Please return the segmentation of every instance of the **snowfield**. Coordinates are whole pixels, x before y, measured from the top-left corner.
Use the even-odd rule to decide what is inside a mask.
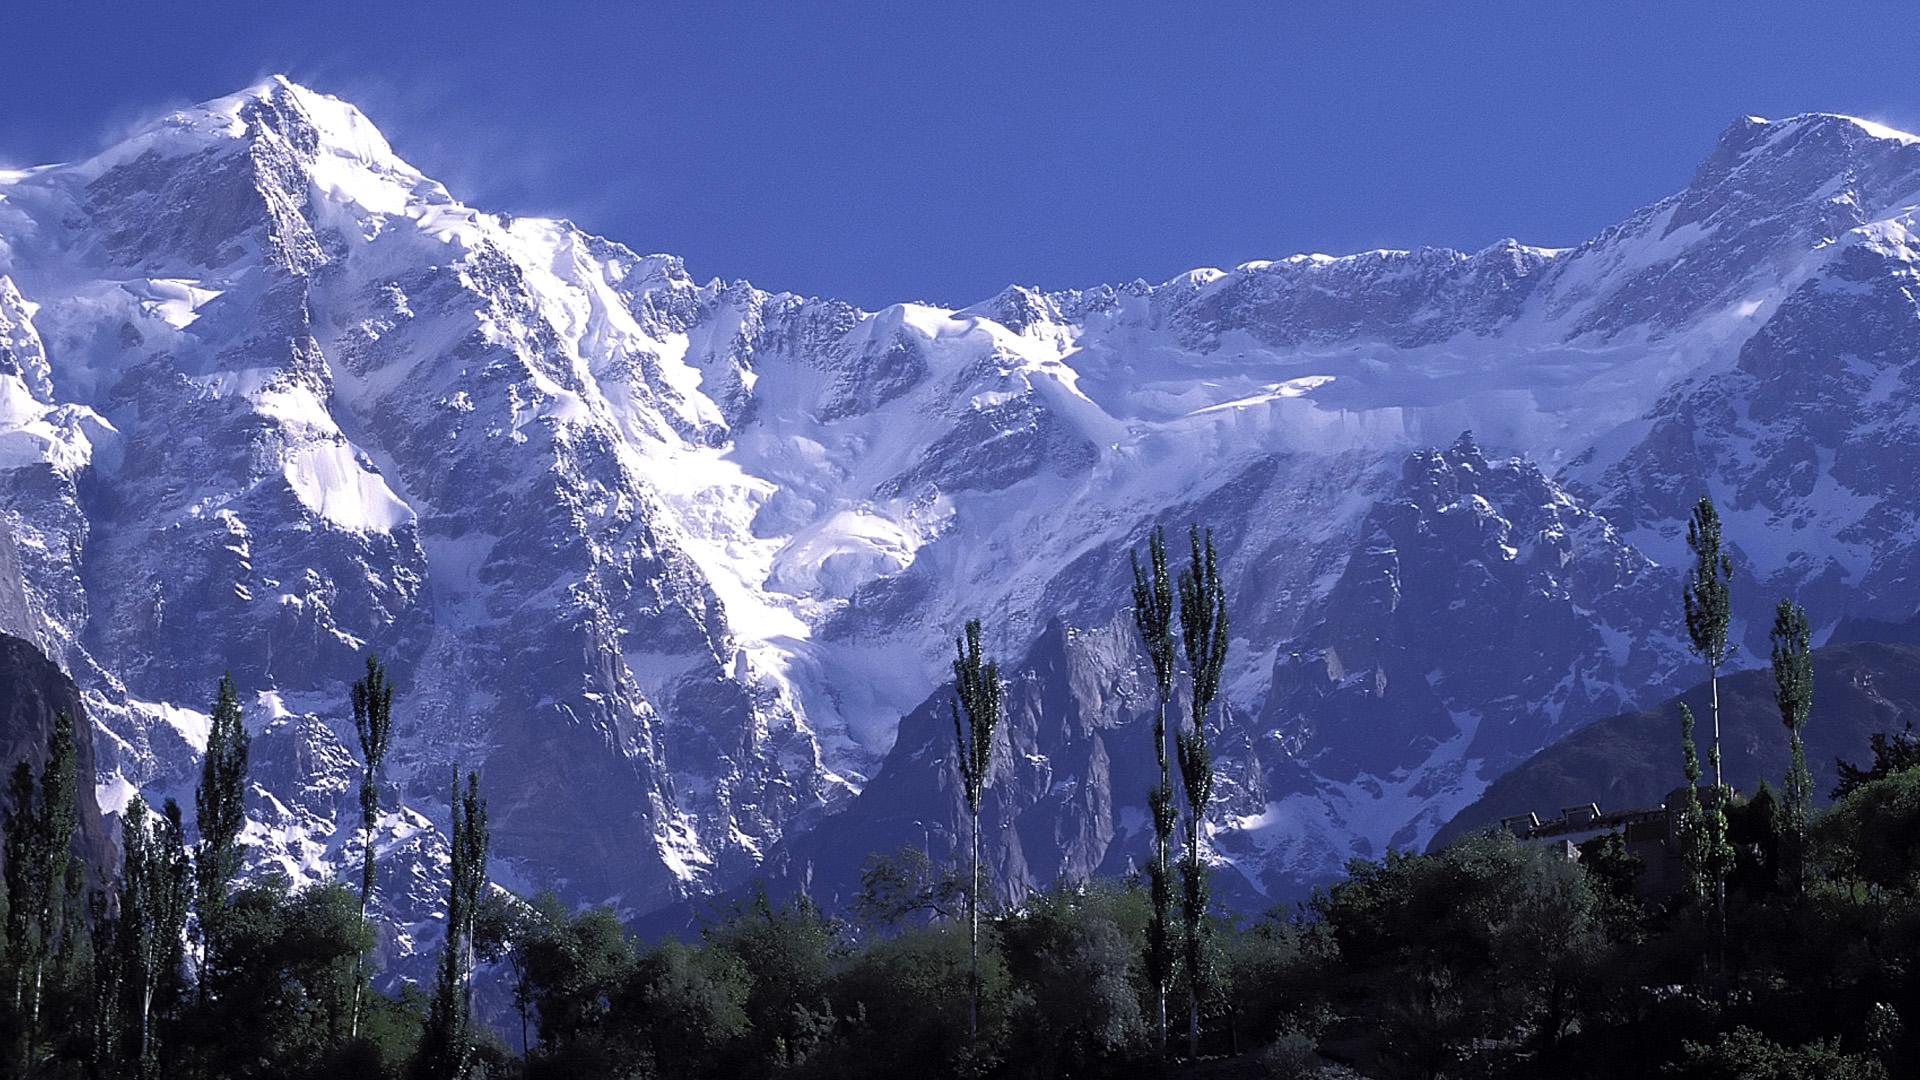
[[[960,835],[937,701],[958,625],[976,616],[1031,704],[1000,773],[1000,883],[1120,869],[1143,851],[1134,768],[1145,701],[1128,686],[1127,555],[1154,525],[1212,524],[1221,545],[1235,633],[1218,736],[1224,777],[1212,835],[1251,895],[1289,895],[1355,856],[1419,845],[1506,766],[1581,723],[1665,693],[1691,669],[1669,624],[1683,515],[1702,490],[1719,499],[1740,564],[1741,626],[1760,641],[1773,597],[1798,594],[1825,633],[1848,615],[1902,621],[1920,608],[1911,453],[1920,333],[1920,140],[1845,116],[1736,121],[1685,189],[1580,246],[1300,256],[1123,285],[1050,292],[1018,287],[959,311],[902,303],[877,312],[713,279],[557,222],[473,210],[401,160],[353,106],[278,79],[170,116],[87,161],[0,175],[0,465],[11,542],[0,567],[25,599],[15,626],[76,675],[94,711],[103,806],[190,792],[214,681],[229,668],[253,701],[256,862],[309,878],[358,860],[346,686],[371,648],[399,677],[381,901],[397,955],[425,945],[449,770],[479,767],[492,804],[502,879],[643,913],[762,872],[799,874],[824,846],[902,843],[920,819]]]

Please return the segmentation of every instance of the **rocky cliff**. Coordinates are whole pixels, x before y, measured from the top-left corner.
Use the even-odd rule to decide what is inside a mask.
[[[1310,255],[1076,291],[1013,288],[969,308],[853,306],[713,279],[559,222],[472,209],[400,158],[351,105],[277,79],[157,120],[88,160],[0,174],[0,618],[75,674],[99,741],[96,785],[110,814],[130,791],[189,793],[216,679],[233,671],[257,741],[250,858],[311,879],[358,860],[348,796],[358,771],[345,690],[369,650],[388,661],[400,687],[379,849],[388,856],[379,907],[402,954],[428,940],[449,771],[476,766],[492,801],[500,879],[644,913],[831,849],[954,841],[958,820],[940,754],[951,634],[977,615],[1014,681],[988,845],[1004,890],[1064,873],[1121,868],[1143,851],[1142,706],[1127,614],[1127,555],[1155,524],[1215,528],[1235,630],[1216,733],[1224,782],[1210,825],[1215,853],[1254,896],[1293,893],[1356,855],[1421,844],[1509,765],[1583,723],[1674,691],[1685,657],[1674,617],[1682,515],[1701,490],[1727,508],[1740,638],[1752,658],[1777,595],[1803,594],[1823,633],[1843,617],[1902,621],[1920,607],[1906,447],[1915,360],[1920,139],[1841,116],[1737,121],[1682,191],[1578,247]]]

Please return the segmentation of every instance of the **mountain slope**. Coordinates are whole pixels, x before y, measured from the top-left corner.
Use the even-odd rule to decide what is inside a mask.
[[[975,615],[1033,703],[1006,766],[1007,839],[989,841],[1004,882],[1126,865],[1145,789],[1134,781],[1126,556],[1153,524],[1211,523],[1220,543],[1235,632],[1220,717],[1223,782],[1215,845],[1254,893],[1288,892],[1384,845],[1418,845],[1510,763],[1585,722],[1673,689],[1685,658],[1669,618],[1679,514],[1703,485],[1729,506],[1744,637],[1777,592],[1805,589],[1822,628],[1849,614],[1898,621],[1920,606],[1899,450],[1914,343],[1912,216],[1920,179],[1915,139],[1839,116],[1735,123],[1687,188],[1580,247],[1316,255],[1071,292],[1016,288],[959,311],[905,303],[879,311],[689,276],[677,258],[636,253],[563,222],[475,211],[400,159],[352,106],[277,79],[162,119],[90,160],[0,175],[0,502],[9,525],[0,618],[72,669],[100,730],[102,794],[189,789],[215,679],[233,669],[258,741],[252,857],[310,877],[357,859],[346,686],[366,649],[386,657],[401,686],[381,846],[394,854],[383,900],[401,953],[426,941],[440,842],[432,827],[453,765],[483,770],[503,880],[644,912],[734,882],[835,836],[906,842],[912,821],[953,821],[935,753],[951,630]]]
[[[1711,740],[1710,697],[1705,683],[1653,707],[1600,720],[1537,753],[1489,785],[1484,794],[1436,832],[1432,844],[1441,845],[1468,832],[1498,824],[1502,817],[1534,811],[1549,817],[1564,807],[1597,802],[1606,811],[1661,804],[1670,792],[1684,785],[1679,746],[1679,705],[1685,702],[1700,721],[1695,735],[1703,760]],[[1815,710],[1804,735],[1817,803],[1824,805],[1838,779],[1836,759],[1863,766],[1872,763],[1867,740],[1875,732],[1899,733],[1920,714],[1920,646],[1874,642],[1848,642],[1815,649]],[[1726,782],[1750,796],[1762,778],[1779,790],[1789,763],[1787,730],[1780,723],[1770,671],[1749,669],[1722,679],[1720,688],[1723,765]]]

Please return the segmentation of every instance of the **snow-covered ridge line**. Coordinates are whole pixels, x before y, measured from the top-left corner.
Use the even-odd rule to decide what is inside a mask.
[[[430,820],[453,762],[484,767],[506,874],[641,911],[736,880],[872,783],[900,728],[945,678],[952,626],[983,616],[994,652],[1014,663],[1057,628],[1105,627],[1125,597],[1126,553],[1152,524],[1214,523],[1238,607],[1229,696],[1240,766],[1219,841],[1251,878],[1278,888],[1350,853],[1430,830],[1501,762],[1662,675],[1670,661],[1631,611],[1653,556],[1665,559],[1682,493],[1704,483],[1756,528],[1805,523],[1745,563],[1772,588],[1832,580],[1830,621],[1853,609],[1900,614],[1908,521],[1890,465],[1865,466],[1831,420],[1796,429],[1792,402],[1819,396],[1781,355],[1845,357],[1832,416],[1867,415],[1883,443],[1905,422],[1911,329],[1896,299],[1910,270],[1920,157],[1912,138],[1835,116],[1733,124],[1688,188],[1571,250],[1520,245],[1299,256],[1130,284],[1051,292],[1016,288],[959,310],[904,303],[877,311],[713,280],[557,221],[476,211],[401,160],[356,108],[280,79],[169,116],[84,162],[0,175],[0,460],[29,633],[75,670],[113,747],[101,790],[183,792],[196,751],[178,722],[228,666],[257,697],[259,857],[316,874],[349,854],[337,825],[350,748],[344,690],[368,648],[388,658],[402,688],[393,794]],[[1492,660],[1428,647],[1452,600],[1408,607],[1410,566],[1451,581],[1478,562],[1511,597],[1553,596],[1554,648]],[[1329,741],[1329,715],[1373,716],[1426,757],[1383,764]],[[1124,785],[1098,828],[1052,871],[1125,860]],[[1387,605],[1364,630],[1340,621],[1350,595]],[[1485,494],[1426,504],[1408,478]],[[1405,707],[1364,696],[1382,682],[1427,693]],[[1522,701],[1486,674],[1502,663],[1530,690]],[[1093,709],[1089,682],[1047,708]],[[1460,535],[1426,547],[1409,522]],[[1470,428],[1480,444],[1429,459]],[[1393,638],[1406,656],[1355,643]]]

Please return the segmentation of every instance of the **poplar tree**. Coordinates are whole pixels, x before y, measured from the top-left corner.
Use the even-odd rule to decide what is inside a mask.
[[[1698,897],[1709,895],[1710,887],[1733,864],[1734,853],[1727,837],[1728,828],[1724,810],[1717,805],[1709,807],[1699,800],[1698,786],[1703,774],[1693,735],[1696,721],[1689,707],[1683,703],[1681,707],[1681,743],[1684,774],[1688,781],[1680,815],[1679,830],[1690,891]]]
[[[1811,818],[1813,782],[1805,755],[1803,732],[1810,714],[1813,686],[1809,623],[1803,608],[1784,597],[1777,606],[1771,636],[1771,660],[1775,686],[1775,699],[1790,740],[1790,762],[1784,785],[1784,809],[1788,854],[1788,878],[1796,892],[1803,887],[1807,830]]]
[[[364,844],[360,913],[363,920],[367,917],[376,877],[375,844],[374,840],[379,810],[378,775],[387,753],[390,739],[393,684],[375,655],[366,658],[366,675],[351,686],[350,697],[358,739],[363,752],[364,770],[360,791]],[[356,973],[349,1035],[357,1038],[364,985],[363,958],[356,960]]]
[[[487,823],[487,804],[479,795],[477,775],[469,771],[465,794],[461,793],[456,766],[451,793],[452,825],[447,923],[435,987],[425,1021],[414,1073],[423,1080],[463,1080],[474,1071],[475,1044],[472,1016],[471,982],[474,965],[474,928],[485,883],[490,836]]]
[[[1682,595],[1691,650],[1705,661],[1709,675],[1714,742],[1708,759],[1713,768],[1715,789],[1723,785],[1720,748],[1719,701],[1717,691],[1717,672],[1730,654],[1728,635],[1730,619],[1730,559],[1723,551],[1720,519],[1709,496],[1701,496],[1688,523],[1687,543],[1696,560]]]
[[[1723,783],[1717,672],[1731,652],[1728,640],[1730,617],[1730,559],[1723,551],[1720,519],[1709,495],[1700,497],[1689,519],[1687,541],[1696,561],[1683,592],[1684,612],[1692,651],[1704,659],[1709,673],[1713,738],[1708,760],[1714,771],[1713,804],[1706,819],[1709,849],[1717,855],[1718,847],[1711,837],[1717,820],[1724,839],[1725,809],[1729,793]],[[1715,872],[1713,884],[1717,919],[1723,933],[1725,924],[1725,870]],[[1719,866],[1717,857],[1709,860],[1709,866]]]
[[[190,897],[191,875],[185,849],[180,807],[168,798],[162,816],[154,822],[144,799],[136,794],[122,817],[123,858],[118,942],[124,978],[137,1012],[132,1039],[135,1074],[143,1079],[158,1075],[158,1044],[152,1032],[156,994],[178,967]]]
[[[72,975],[83,921],[80,915],[78,890],[81,868],[70,852],[78,820],[77,754],[73,718],[63,711],[56,714],[36,792],[32,770],[25,760],[16,764],[9,787],[9,806],[0,820],[4,832],[7,955],[14,972],[13,1005],[25,1024],[20,1049],[21,1074],[31,1071],[47,1024],[42,1012],[50,979]]]
[[[7,806],[0,823],[4,836],[6,900],[6,958],[12,974],[12,1013],[22,1017],[27,1011],[27,994],[38,936],[35,914],[40,906],[36,887],[41,876],[37,860],[39,846],[34,773],[27,759],[16,763],[10,775]]]
[[[90,1018],[93,1038],[92,1061],[109,1066],[108,1075],[114,1074],[111,1067],[122,1064],[129,1039],[124,1009],[127,992],[127,956],[123,947],[120,922],[109,915],[110,908],[105,892],[96,891],[89,895],[89,921],[93,944],[93,1010]]]
[[[1164,1056],[1167,1032],[1166,998],[1174,962],[1170,928],[1172,905],[1170,851],[1176,816],[1167,745],[1166,712],[1171,700],[1176,660],[1172,623],[1174,606],[1173,591],[1167,564],[1164,530],[1157,526],[1149,533],[1149,571],[1144,573],[1136,554],[1132,555],[1134,620],[1154,672],[1157,698],[1153,735],[1159,781],[1149,792],[1148,800],[1156,842],[1148,870],[1151,911],[1148,925],[1147,974],[1155,993],[1157,1050]]]
[[[240,868],[239,835],[245,823],[244,797],[250,740],[244,727],[236,688],[230,672],[222,676],[213,707],[201,779],[195,793],[196,822],[200,839],[195,851],[195,880],[202,951],[201,997],[206,997],[207,975],[217,967],[224,920],[229,904],[228,892]]]
[[[963,637],[956,640],[957,654],[953,664],[957,699],[950,704],[959,750],[959,767],[967,808],[972,821],[972,859],[971,886],[968,892],[971,967],[970,978],[970,1039],[977,1040],[979,983],[978,964],[978,918],[980,829],[979,824],[981,798],[991,759],[993,731],[1001,715],[1002,689],[996,662],[982,660],[980,620],[967,621]]]
[[[1689,707],[1683,703],[1681,709],[1683,768],[1687,779],[1686,793],[1681,812],[1679,831],[1689,890],[1698,898],[1711,892],[1715,897],[1718,932],[1724,933],[1724,908],[1718,905],[1724,900],[1724,878],[1734,864],[1736,854],[1728,838],[1728,825],[1724,800],[1716,797],[1711,805],[1703,805],[1698,796],[1698,784],[1703,775],[1693,736],[1695,719]]]
[[[1208,900],[1207,868],[1202,854],[1203,824],[1215,777],[1205,727],[1208,708],[1217,696],[1228,643],[1228,621],[1224,591],[1219,578],[1211,528],[1205,534],[1204,550],[1198,525],[1190,525],[1190,565],[1181,572],[1179,583],[1179,616],[1192,687],[1191,724],[1176,737],[1176,747],[1188,809],[1186,851],[1181,865],[1183,925],[1189,995],[1189,1056],[1198,1057],[1200,995],[1204,978],[1207,930],[1205,917]]]

